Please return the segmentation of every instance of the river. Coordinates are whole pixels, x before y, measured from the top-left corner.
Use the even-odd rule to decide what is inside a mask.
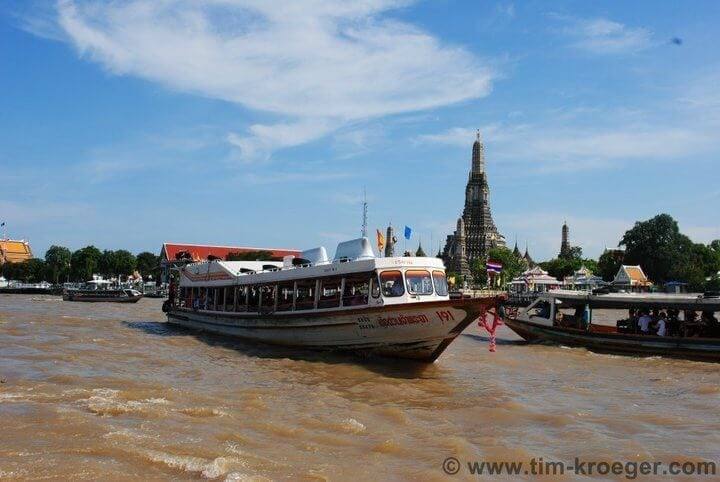
[[[470,478],[467,461],[573,461],[576,457],[597,461],[692,461],[717,459],[720,452],[720,374],[715,364],[658,358],[639,358],[594,354],[583,349],[526,345],[503,326],[496,354],[488,352],[487,340],[475,325],[462,334],[433,365],[422,367],[395,360],[363,361],[352,356],[265,347],[188,331],[165,324],[159,299],[143,299],[135,305],[67,302],[52,296],[0,295],[0,478],[64,480],[179,479],[260,480],[449,480],[442,462],[452,456],[462,464],[452,481]]]

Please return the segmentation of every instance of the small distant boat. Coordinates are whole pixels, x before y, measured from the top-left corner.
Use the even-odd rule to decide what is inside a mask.
[[[716,335],[718,326],[703,325],[704,332],[698,329],[699,321],[689,323],[700,336],[682,336],[682,330],[677,329],[665,336],[636,333],[628,320],[618,320],[616,326],[597,325],[592,323],[592,314],[595,309],[676,310],[689,314],[704,313],[710,320],[717,320],[714,316],[720,309],[720,298],[700,294],[626,293],[593,294],[578,291],[556,290],[540,295],[537,300],[525,309],[513,314],[509,308],[504,319],[507,326],[524,339],[531,342],[546,342],[570,346],[584,347],[597,352],[641,356],[656,355],[679,358],[720,362],[720,338]]]
[[[136,303],[143,297],[142,293],[134,289],[128,288],[112,287],[111,282],[101,279],[95,279],[85,283],[85,286],[81,288],[65,288],[63,295],[63,301],[90,302],[105,302],[128,303]]]
[[[443,261],[432,257],[375,257],[367,237],[339,243],[334,259],[330,262],[324,247],[305,251],[298,257],[286,256],[282,262],[244,261],[213,261],[189,264],[180,269],[179,296],[170,298],[163,307],[170,323],[269,344],[316,349],[352,351],[366,354],[433,362],[465,328],[484,313],[497,307],[503,295],[492,295],[471,299],[450,299]]]

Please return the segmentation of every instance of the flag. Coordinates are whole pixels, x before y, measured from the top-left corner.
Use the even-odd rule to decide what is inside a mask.
[[[383,235],[379,229],[376,229],[377,241],[377,245],[379,252],[383,252],[385,245],[385,239]]]
[[[404,235],[405,239],[409,240],[410,239],[412,234],[412,230],[410,227],[406,226],[405,225]]]
[[[491,260],[488,260],[486,264],[486,268],[488,273],[500,273],[502,270],[502,264],[499,262]]]

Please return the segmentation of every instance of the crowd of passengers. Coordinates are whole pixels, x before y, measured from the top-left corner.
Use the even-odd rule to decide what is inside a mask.
[[[617,321],[617,332],[624,333],[646,335],[678,337],[701,337],[720,338],[720,324],[712,311],[697,312],[692,310],[663,309],[647,309],[631,308],[626,319]],[[552,325],[561,327],[587,329],[589,322],[589,311],[582,307],[577,307],[573,313],[564,313],[560,310],[556,310]],[[540,302],[529,315],[549,319],[551,312],[550,302]]]
[[[620,332],[648,335],[684,337],[710,337],[715,338],[720,337],[720,324],[712,311],[705,311],[700,313],[690,310],[669,309],[665,310],[655,309],[643,309],[631,308],[627,319],[618,321],[617,326]]]

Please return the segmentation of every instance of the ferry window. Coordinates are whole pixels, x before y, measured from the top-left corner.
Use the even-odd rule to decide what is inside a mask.
[[[340,306],[340,299],[342,278],[332,278],[321,279],[320,298],[317,308],[331,308]]]
[[[293,304],[294,282],[286,282],[278,284],[278,298],[277,311],[288,311],[292,310]]]
[[[425,270],[407,270],[405,274],[406,278],[408,292],[412,294],[427,295],[433,294],[433,287],[430,273]]]
[[[368,301],[370,278],[370,274],[362,274],[345,277],[345,282],[342,302],[343,306],[351,306],[366,305]]]
[[[216,304],[217,298],[218,300],[218,289],[216,288],[212,288],[208,290],[207,310],[215,310]]]
[[[437,295],[442,296],[448,296],[448,286],[446,276],[443,271],[433,271],[433,280],[435,288]]]
[[[274,311],[275,307],[275,297],[276,285],[265,285],[260,288],[261,298],[261,310],[264,312]]]
[[[296,282],[296,293],[295,310],[307,310],[314,309],[315,305],[316,281],[314,280],[302,280]]]
[[[402,274],[400,271],[383,271],[380,275],[380,282],[383,296],[388,297],[398,297],[404,295],[405,292]]]
[[[227,311],[233,311],[234,309],[234,287],[226,287],[225,290],[225,295],[224,310]]]
[[[260,287],[256,286],[249,286],[248,289],[249,293],[248,294],[248,311],[257,312],[259,307],[260,295]]]
[[[380,295],[380,287],[379,282],[377,276],[373,276],[371,279],[371,296],[374,298],[378,298]]]

